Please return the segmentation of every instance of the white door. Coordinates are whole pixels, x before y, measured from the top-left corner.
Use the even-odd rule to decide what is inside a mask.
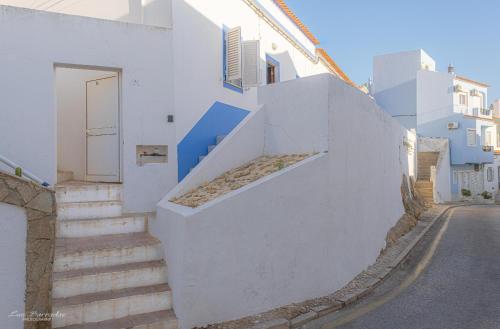
[[[113,76],[86,82],[87,103],[86,114],[86,180],[97,182],[120,182],[120,158],[119,135],[119,85],[117,76]]]

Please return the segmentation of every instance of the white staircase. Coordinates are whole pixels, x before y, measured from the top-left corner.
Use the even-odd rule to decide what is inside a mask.
[[[166,266],[160,241],[147,233],[147,215],[122,215],[122,186],[118,184],[93,184],[69,182],[56,187],[56,195],[58,210],[58,217],[56,231],[57,236],[54,265],[53,284],[53,313],[63,314],[52,319],[52,328],[79,329],[177,329],[177,320],[172,309],[172,294],[167,282]]]

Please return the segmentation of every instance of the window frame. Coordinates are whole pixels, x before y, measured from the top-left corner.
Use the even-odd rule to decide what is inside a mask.
[[[491,167],[487,167],[486,171],[487,181],[488,182],[490,183],[494,181],[494,175],[493,168]]]
[[[461,92],[457,95],[459,96],[458,103],[461,106],[468,106],[468,94],[464,92]],[[461,101],[462,95],[464,99],[464,103],[461,102]]]
[[[280,62],[268,54],[266,54],[266,83],[267,85],[280,82]],[[274,79],[275,81],[270,83],[268,80],[268,66],[271,65],[274,67]]]
[[[467,146],[472,147],[476,147],[477,145],[477,130],[474,128],[467,128],[466,131],[466,140]],[[474,132],[473,137],[474,135],[474,144],[469,143],[469,134],[470,132]]]
[[[226,35],[230,28],[223,24],[222,29],[222,73],[223,87],[236,92],[243,94],[243,89],[242,80],[241,82],[241,86],[236,85],[227,80],[226,81],[227,73],[227,66],[226,62],[227,52],[227,46]]]

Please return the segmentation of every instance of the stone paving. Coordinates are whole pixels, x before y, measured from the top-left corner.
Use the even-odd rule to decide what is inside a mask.
[[[263,177],[283,169],[305,159],[312,154],[291,154],[293,155],[269,156],[262,156],[244,165],[231,170],[218,177],[210,182],[203,184],[199,187],[179,197],[171,199],[171,202],[190,207],[195,208],[214,199],[251,183]]]
[[[442,205],[436,205],[422,213],[413,229],[397,240],[389,247],[382,251],[376,262],[358,275],[344,287],[332,294],[324,297],[289,305],[263,313],[237,320],[207,326],[213,329],[237,329],[241,328],[262,329],[274,329],[299,328],[308,322],[336,311],[358,300],[373,290],[394,269],[400,264],[431,226],[450,206]]]

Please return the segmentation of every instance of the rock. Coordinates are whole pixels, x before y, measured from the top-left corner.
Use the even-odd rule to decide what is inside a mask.
[[[32,200],[27,204],[26,203],[26,207],[44,212],[48,214],[52,213],[52,212],[54,208],[53,199],[52,195],[48,192],[42,191]]]

